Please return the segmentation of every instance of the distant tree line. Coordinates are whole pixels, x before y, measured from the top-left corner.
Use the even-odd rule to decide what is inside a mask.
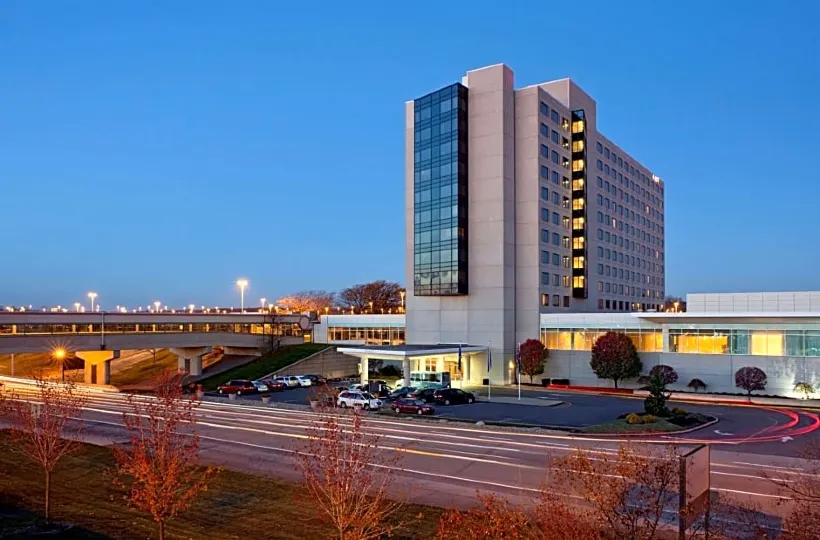
[[[276,302],[276,306],[294,312],[309,312],[324,313],[331,310],[359,313],[379,313],[402,312],[405,290],[400,284],[383,280],[372,282],[354,285],[341,290],[337,293],[321,290],[311,290],[301,291],[286,295]]]

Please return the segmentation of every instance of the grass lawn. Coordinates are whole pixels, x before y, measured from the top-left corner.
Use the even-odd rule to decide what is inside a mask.
[[[260,476],[227,471],[217,474],[209,488],[190,510],[168,524],[167,539],[234,539],[257,538],[307,539],[329,538],[331,531],[318,517],[316,509],[300,486]],[[74,530],[61,536],[50,536],[61,540],[78,538],[143,539],[156,537],[153,521],[146,515],[127,507],[122,491],[112,484],[113,456],[109,448],[84,445],[79,453],[65,458],[58,467],[52,481],[52,516],[54,521],[73,524]],[[39,522],[42,509],[42,478],[38,468],[18,453],[5,450],[0,453],[0,538],[21,538],[13,534],[24,526]],[[433,538],[442,509],[408,504],[397,518],[409,524],[393,537],[406,540]],[[4,437],[0,431],[0,444]]]
[[[327,344],[306,343],[297,345],[284,346],[271,354],[249,363],[198,381],[207,390],[214,390],[226,381],[232,379],[257,379],[277,370],[281,369],[313,354],[328,348]]]
[[[662,418],[657,418],[656,422],[648,424],[628,424],[626,419],[619,419],[587,427],[580,430],[584,433],[647,433],[645,432],[657,433],[677,431],[686,429],[682,427],[671,423]]]
[[[112,373],[111,378],[111,384],[118,386],[125,386],[145,384],[166,371],[176,372],[178,365],[178,361],[177,356],[172,353],[167,349],[161,349],[157,351],[156,362],[153,361],[153,356],[148,360],[137,363],[121,371]]]

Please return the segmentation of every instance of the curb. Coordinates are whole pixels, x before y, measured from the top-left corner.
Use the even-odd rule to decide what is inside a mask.
[[[657,431],[626,432],[614,433],[593,433],[577,432],[577,434],[583,437],[587,435],[595,437],[613,437],[636,436],[665,436],[686,434],[706,428],[718,423],[719,419],[713,416],[711,420],[699,426],[696,426],[680,430],[659,432]]]

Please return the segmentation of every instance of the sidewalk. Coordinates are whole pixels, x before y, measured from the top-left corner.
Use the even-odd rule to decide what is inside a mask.
[[[480,395],[476,394],[477,401],[481,402],[503,404],[523,405],[545,407],[553,407],[565,404],[564,401],[542,398],[523,397],[519,399],[515,397],[497,396],[491,396],[488,398],[484,395]]]

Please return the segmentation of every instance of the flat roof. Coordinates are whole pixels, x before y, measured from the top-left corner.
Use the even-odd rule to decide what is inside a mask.
[[[399,358],[403,358],[449,354],[457,354],[459,349],[459,344],[403,344],[399,345],[367,345],[343,347],[337,347],[338,352],[354,355],[370,355],[374,357]],[[488,346],[478,346],[466,344],[461,344],[460,346],[462,353],[469,353],[484,352],[488,350]]]

